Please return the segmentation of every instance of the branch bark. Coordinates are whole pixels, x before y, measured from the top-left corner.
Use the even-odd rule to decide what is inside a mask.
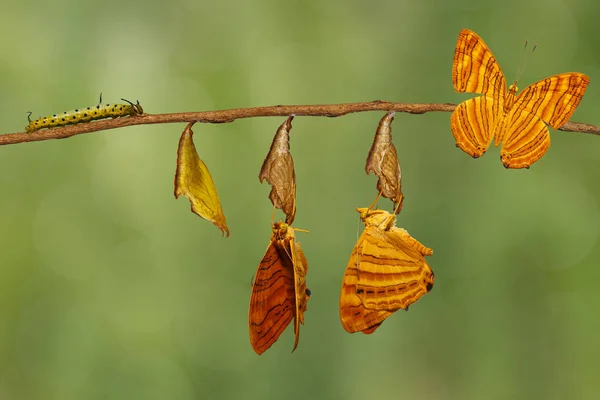
[[[144,114],[140,116],[123,117],[48,129],[43,129],[30,134],[23,132],[4,134],[0,135],[0,145],[5,145],[46,140],[66,138],[81,134],[136,125],[152,124],[197,122],[206,123],[230,123],[237,119],[259,117],[287,117],[291,115],[319,117],[336,117],[356,112],[375,111],[393,111],[414,114],[421,114],[429,112],[452,112],[457,105],[448,103],[439,104],[431,103],[399,103],[377,100],[369,102],[322,105],[284,105],[212,111],[163,114]],[[582,123],[568,122],[558,130],[600,135],[600,127]]]

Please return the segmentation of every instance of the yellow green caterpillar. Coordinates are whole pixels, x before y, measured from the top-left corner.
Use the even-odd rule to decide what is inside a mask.
[[[100,95],[100,104],[94,107],[88,107],[84,109],[77,109],[50,116],[42,117],[35,120],[31,120],[31,111],[28,115],[29,124],[24,128],[28,134],[44,128],[50,128],[88,122],[101,119],[110,118],[117,118],[125,116],[140,115],[144,113],[142,107],[138,102],[135,104],[125,99],[121,99],[129,104],[102,104],[102,95]]]

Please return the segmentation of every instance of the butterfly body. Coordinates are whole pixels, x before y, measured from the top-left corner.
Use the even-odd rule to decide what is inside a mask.
[[[255,275],[249,310],[249,328],[251,345],[257,354],[261,354],[269,348],[279,337],[293,319],[295,338],[293,352],[296,348],[299,341],[299,325],[304,323],[304,315],[311,292],[306,285],[306,276],[308,268],[307,262],[299,243],[295,241],[294,229],[284,222],[275,222],[272,227],[272,233],[269,245]]]
[[[434,281],[434,275],[424,257],[433,254],[432,250],[411,237],[407,231],[395,226],[395,215],[382,210],[371,210],[367,208],[357,208],[365,225],[365,229],[356,244],[346,268],[342,284],[340,299],[340,317],[342,325],[346,331],[352,333],[360,331],[366,334],[374,332],[388,316],[400,309],[406,309],[423,295],[432,289]]]
[[[477,93],[483,95],[464,101],[458,105],[451,116],[451,127],[457,146],[476,159],[484,154],[493,138],[495,146],[502,144],[501,153],[501,161],[506,168],[527,168],[545,154],[551,144],[547,124],[556,130],[568,121],[584,95],[589,79],[586,75],[574,72],[555,75],[532,84],[519,93],[516,81],[507,88],[506,81],[499,65],[484,41],[475,32],[465,29],[459,34],[453,65],[452,75],[454,88],[458,92],[466,92]]]

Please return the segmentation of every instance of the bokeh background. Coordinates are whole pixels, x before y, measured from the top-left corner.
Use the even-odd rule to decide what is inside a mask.
[[[247,313],[252,277],[269,241],[272,208],[267,196],[270,188],[256,178],[275,131],[285,118],[255,118],[222,125],[196,125],[195,142],[216,182],[232,237],[222,238],[218,229],[190,212],[188,199],[173,197],[176,148],[184,124],[141,126],[82,135],[68,139],[0,147],[0,399],[339,399],[391,398],[422,399],[593,399],[600,389],[600,242],[600,137],[552,130],[552,147],[530,170],[507,171],[500,165],[498,147],[476,161],[455,148],[447,113],[397,116],[392,129],[402,166],[405,204],[397,223],[436,252],[429,260],[436,277],[434,289],[405,312],[395,313],[374,335],[346,334],[338,320],[338,299],[342,276],[360,227],[355,207],[369,205],[376,194],[374,177],[364,174],[365,160],[381,111],[334,118],[295,118],[291,135],[298,187],[296,227],[311,230],[298,234],[310,266],[308,284],[312,292],[298,349],[291,355],[293,336],[290,327],[265,355],[256,356],[248,342]],[[522,76],[520,87],[553,74],[576,70],[588,74],[592,81],[572,120],[598,125],[600,5],[596,0],[481,1],[202,1],[86,1],[59,0],[3,3],[0,30],[0,132],[23,132],[27,110],[38,116],[96,104],[101,91],[105,101],[139,100],[149,114],[285,104],[340,103],[380,99],[403,102],[459,102],[471,96],[453,93],[451,65],[458,32],[468,26],[487,41],[511,81],[523,64],[523,41],[540,44]]]

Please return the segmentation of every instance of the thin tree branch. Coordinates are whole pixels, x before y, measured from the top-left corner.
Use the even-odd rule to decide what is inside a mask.
[[[43,129],[30,134],[23,132],[0,135],[0,145],[5,145],[54,139],[68,138],[75,135],[135,125],[171,123],[187,123],[195,121],[205,123],[229,123],[237,119],[257,117],[286,117],[291,115],[304,116],[338,117],[351,113],[369,111],[393,111],[414,114],[422,114],[428,112],[452,112],[457,105],[446,103],[442,104],[424,103],[397,103],[377,100],[370,102],[322,105],[301,105],[283,106],[285,105],[212,111],[163,114],[146,114],[139,116],[123,117],[48,129]],[[565,131],[586,133],[600,135],[600,126],[572,122],[568,122],[559,129]]]

